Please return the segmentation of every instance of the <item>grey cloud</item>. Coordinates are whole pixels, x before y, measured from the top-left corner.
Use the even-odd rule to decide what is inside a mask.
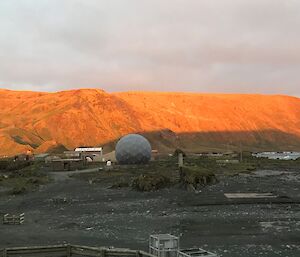
[[[300,68],[300,34],[296,32],[300,26],[300,1],[293,0],[154,0],[40,0],[1,0],[0,5],[0,86],[5,88],[50,91],[82,87],[99,87],[109,91],[136,90],[163,90],[172,91],[266,93],[300,95],[300,79],[298,75]]]

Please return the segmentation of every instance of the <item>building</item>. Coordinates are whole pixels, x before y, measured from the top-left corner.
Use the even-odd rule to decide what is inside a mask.
[[[45,159],[45,163],[49,166],[52,171],[70,171],[82,169],[86,166],[88,162],[102,162],[102,147],[79,147],[77,148],[76,148],[72,151],[65,151],[63,155],[57,156],[47,156]]]
[[[159,158],[159,154],[158,150],[154,149],[152,149],[151,152],[151,160],[158,160]]]
[[[257,158],[266,158],[276,160],[296,160],[300,158],[300,152],[260,152],[258,153],[254,153],[251,155]]]
[[[103,155],[103,151],[102,147],[76,147],[74,151],[75,153],[73,154],[79,153],[80,158],[85,160],[89,162],[102,162]]]
[[[214,152],[202,152],[204,153],[199,153],[199,156],[210,157],[221,157],[225,154],[222,153]]]
[[[84,168],[84,161],[81,159],[52,159],[50,163],[49,162],[52,171],[70,171],[82,169]]]
[[[65,151],[64,154],[66,158],[71,159],[81,159],[85,161],[86,162],[102,162],[103,160],[103,151],[102,147],[78,147],[73,150],[75,151]]]
[[[80,152],[76,151],[64,151],[64,156],[65,154],[66,158],[81,158]]]
[[[14,161],[30,161],[34,160],[34,156],[32,155],[24,154],[21,154],[14,156]]]
[[[116,158],[115,151],[110,152],[105,154],[103,154],[102,159],[102,161],[105,161],[103,162],[110,160],[111,162],[115,162],[117,161]]]

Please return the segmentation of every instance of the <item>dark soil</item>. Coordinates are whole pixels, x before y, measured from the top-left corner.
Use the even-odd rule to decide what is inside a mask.
[[[300,170],[288,171],[262,171],[236,176],[218,177],[219,183],[205,187],[196,194],[187,191],[179,187],[166,188],[153,192],[139,192],[126,187],[111,188],[113,181],[91,183],[87,180],[70,179],[63,174],[51,183],[40,187],[38,191],[22,195],[12,196],[1,196],[0,201],[0,212],[15,214],[25,212],[25,224],[16,226],[0,225],[0,247],[25,246],[68,243],[96,246],[113,246],[147,250],[149,235],[156,233],[170,233],[181,236],[180,244],[184,248],[196,246],[210,250],[226,257],[242,256],[247,257],[261,256],[268,257],[282,256],[295,257],[300,256]],[[249,199],[229,200],[223,195],[227,192],[270,192],[280,197],[269,199]],[[66,201],[58,201],[54,199],[66,199]]]

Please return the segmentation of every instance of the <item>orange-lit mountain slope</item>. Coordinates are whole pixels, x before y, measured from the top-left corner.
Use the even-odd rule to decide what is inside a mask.
[[[0,90],[0,155],[11,155],[31,149],[35,152],[45,152],[49,146],[62,145],[70,149],[80,145],[100,145],[117,139],[122,135],[133,132],[143,132],[150,140],[154,148],[165,151],[178,147],[193,151],[198,151],[208,149],[225,149],[232,146],[242,147],[246,149],[286,150],[293,149],[300,149],[300,98],[284,96],[246,95],[169,93],[153,93],[137,92],[115,93],[110,94],[98,89],[84,89],[50,93],[28,92]]]

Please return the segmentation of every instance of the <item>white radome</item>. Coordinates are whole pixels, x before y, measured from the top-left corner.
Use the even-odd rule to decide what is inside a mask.
[[[151,158],[151,146],[148,140],[144,137],[140,135],[136,134],[128,134],[120,139],[117,144],[115,150],[116,154],[116,158],[119,164],[145,164],[149,162]]]

